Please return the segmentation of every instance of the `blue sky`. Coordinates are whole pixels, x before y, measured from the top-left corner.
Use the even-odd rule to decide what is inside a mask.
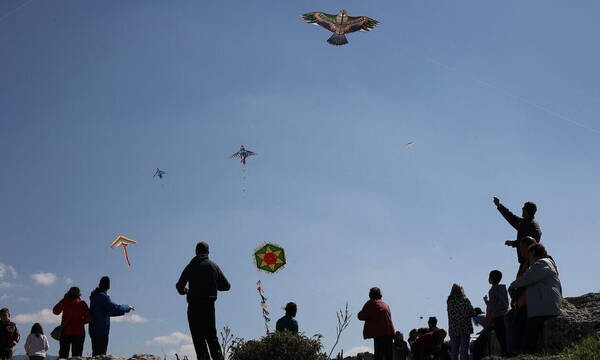
[[[599,2],[517,1],[335,1],[326,5],[314,0],[298,1],[30,1],[0,1],[0,199],[0,236],[3,246],[0,257],[0,303],[21,319],[20,328],[26,334],[34,319],[44,319],[46,332],[54,326],[44,311],[52,307],[72,284],[81,287],[86,300],[102,275],[112,276],[112,299],[137,306],[136,316],[113,325],[109,352],[127,356],[137,352],[190,351],[184,301],[173,286],[200,239],[211,244],[211,255],[232,282],[232,291],[221,294],[217,304],[218,328],[229,325],[237,336],[254,339],[264,333],[255,282],[261,279],[275,320],[288,300],[298,302],[300,328],[307,334],[323,333],[327,351],[333,344],[336,310],[348,302],[353,315],[362,307],[371,286],[381,287],[397,328],[405,332],[426,322],[418,317],[436,315],[446,328],[445,299],[454,281],[463,284],[473,303],[481,307],[489,270],[501,269],[508,283],[516,271],[515,251],[502,244],[516,235],[491,205],[494,194],[516,212],[527,199],[537,202],[544,243],[557,261],[566,296],[598,290],[596,265],[582,254],[597,254],[599,184],[600,125],[596,117],[600,110],[598,23]],[[348,46],[335,48],[324,42],[330,36],[322,29],[301,23],[299,13],[318,10],[334,13],[343,6],[352,15],[368,15],[382,22],[373,32],[350,34]],[[265,241],[277,242],[287,250],[288,267],[271,277],[255,271],[251,256],[253,249]],[[373,344],[362,339],[362,324],[355,317],[339,343],[345,350]],[[242,195],[242,167],[229,157],[242,143],[260,155],[248,161],[245,199]],[[120,252],[107,246],[118,233],[139,241],[129,251],[133,266],[128,270]],[[169,171],[162,183],[151,177],[156,167]]]

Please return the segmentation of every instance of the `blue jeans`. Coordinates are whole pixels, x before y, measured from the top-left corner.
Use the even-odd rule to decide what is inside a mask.
[[[451,337],[451,360],[459,360],[459,351],[460,353],[460,360],[468,360],[468,352],[470,340],[470,334],[466,334],[458,337]]]

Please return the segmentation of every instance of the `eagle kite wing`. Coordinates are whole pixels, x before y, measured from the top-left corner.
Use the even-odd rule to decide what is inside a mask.
[[[312,24],[320,26],[332,32],[335,32],[336,19],[336,15],[328,14],[321,12],[311,12],[309,13],[305,13],[301,15],[302,19],[306,22]]]
[[[254,156],[258,154],[252,151],[246,151],[246,156]]]
[[[241,157],[241,153],[239,152],[237,152],[233,154],[229,157],[232,158],[237,158],[235,157],[239,158]]]
[[[380,23],[378,21],[365,16],[360,16],[358,17],[349,17],[345,24],[344,31],[348,33],[359,31],[370,31]]]

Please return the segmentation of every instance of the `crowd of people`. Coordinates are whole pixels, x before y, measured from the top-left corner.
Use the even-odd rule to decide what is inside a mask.
[[[51,336],[59,341],[59,358],[64,359],[77,356],[82,356],[85,338],[85,325],[88,324],[88,330],[92,345],[92,356],[105,355],[107,351],[110,326],[110,317],[119,316],[136,309],[129,305],[120,305],[112,302],[107,293],[110,288],[110,278],[105,276],[100,279],[99,286],[90,294],[90,307],[81,297],[81,290],[77,287],[71,287],[61,300],[54,306],[52,312],[56,315],[61,315],[61,324],[52,330]],[[21,337],[15,323],[11,321],[9,309],[4,308],[0,310],[0,360],[8,360],[12,359],[13,348],[19,343]],[[40,323],[34,323],[23,347],[30,360],[44,360],[49,349],[49,342]]]
[[[512,213],[495,196],[493,201],[500,213],[517,231],[516,240],[505,241],[506,245],[516,248],[519,266],[516,279],[507,287],[501,283],[503,275],[499,270],[492,270],[489,274],[490,289],[484,300],[486,311],[473,307],[462,286],[453,283],[447,300],[448,332],[440,328],[436,317],[429,317],[427,328],[412,329],[406,342],[403,334],[395,330],[389,305],[384,302],[381,290],[375,286],[369,290],[369,299],[357,315],[359,320],[364,321],[363,337],[374,341],[374,360],[423,360],[438,359],[467,360],[470,351],[474,360],[481,359],[492,334],[499,341],[502,357],[524,352],[535,352],[545,321],[560,314],[562,290],[555,261],[540,242],[541,234],[540,226],[535,219],[536,205],[530,201],[524,204],[521,217]],[[203,241],[196,245],[194,257],[185,268],[176,284],[177,293],[187,296],[189,328],[198,360],[224,360],[217,336],[215,313],[215,303],[219,291],[228,291],[232,287],[216,263],[209,260],[209,245]],[[53,309],[54,315],[62,314],[61,325],[52,331],[52,336],[60,340],[59,357],[82,356],[85,336],[84,325],[89,323],[88,330],[91,339],[93,356],[106,354],[110,327],[110,317],[124,315],[135,307],[113,303],[107,293],[110,288],[110,278],[102,277],[98,286],[90,295],[90,307],[82,300],[79,288],[73,286]],[[12,348],[21,340],[16,326],[10,319],[10,311],[5,308],[0,310],[0,360],[12,358]],[[40,360],[44,358],[49,346],[41,325],[35,323],[25,343],[25,349],[31,360]],[[285,315],[276,322],[276,331],[298,332],[297,305],[291,301],[285,308]],[[483,327],[476,340],[470,342],[474,330],[473,323]],[[449,342],[444,341],[448,334]]]
[[[357,317],[364,322],[364,339],[374,338],[375,360],[405,360],[410,356],[414,360],[437,359],[467,360],[470,352],[473,360],[481,360],[492,335],[496,338],[500,346],[501,356],[507,357],[520,353],[532,353],[537,352],[545,321],[560,314],[562,298],[562,289],[556,263],[541,243],[541,229],[534,217],[538,207],[532,202],[526,202],[522,209],[522,216],[517,216],[504,206],[496,196],[493,201],[501,215],[517,230],[516,240],[508,240],[504,244],[515,248],[519,265],[516,279],[507,287],[501,283],[503,275],[500,270],[491,270],[488,278],[490,289],[483,299],[486,306],[486,311],[473,307],[462,286],[454,283],[447,299],[448,331],[437,328],[437,319],[433,317],[429,319],[428,328],[410,330],[408,341],[410,353],[405,350],[406,346],[402,334],[394,331],[389,306],[383,302],[380,289],[372,288],[369,294],[369,299]],[[484,328],[472,342],[470,337],[474,332],[473,322]],[[448,334],[450,342],[443,341]]]

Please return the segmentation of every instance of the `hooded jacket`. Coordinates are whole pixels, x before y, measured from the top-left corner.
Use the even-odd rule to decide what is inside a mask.
[[[61,301],[54,306],[53,312],[56,316],[62,313],[61,325],[63,326],[62,335],[67,336],[85,336],[85,330],[84,325],[89,323],[91,319],[91,315],[87,304],[80,297],[76,298],[65,296]]]
[[[508,295],[506,285],[502,284],[493,284],[488,293],[489,299],[487,303],[487,312],[491,313],[492,318],[496,318],[502,316],[507,312],[509,303],[508,299]]]
[[[90,301],[91,321],[89,325],[89,331],[90,335],[108,335],[110,331],[110,317],[121,316],[127,313],[131,310],[130,306],[125,304],[119,305],[111,301],[110,297],[107,295],[106,291],[99,288],[97,288],[90,294]]]
[[[187,295],[187,301],[190,305],[196,302],[216,301],[218,291],[227,291],[232,287],[216,263],[209,261],[208,254],[196,255],[185,268],[176,284],[176,289],[180,295]],[[186,292],[186,284],[188,284],[189,288]]]
[[[554,316],[559,315],[562,301],[562,289],[558,274],[557,268],[554,262],[551,258],[540,258],[532,264],[529,268],[523,275],[512,282],[509,288],[514,289],[525,288],[528,318],[543,316]]]
[[[394,336],[395,331],[391,316],[391,311],[388,305],[382,299],[373,299],[366,302],[362,309],[357,315],[359,320],[365,321],[363,332],[364,339],[381,337],[386,336]]]

